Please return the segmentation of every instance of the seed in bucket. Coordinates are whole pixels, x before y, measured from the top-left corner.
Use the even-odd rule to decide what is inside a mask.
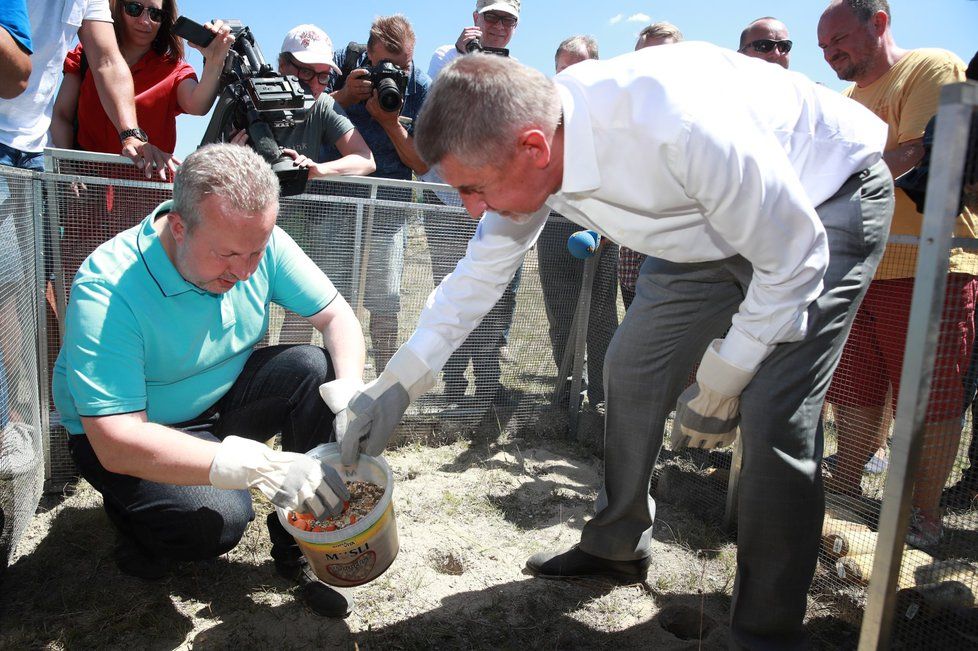
[[[291,512],[287,515],[291,525],[301,530],[315,532],[332,532],[354,524],[372,511],[383,497],[384,489],[373,482],[359,481],[345,482],[350,494],[350,500],[344,503],[344,509],[340,515],[316,520],[312,514]]]

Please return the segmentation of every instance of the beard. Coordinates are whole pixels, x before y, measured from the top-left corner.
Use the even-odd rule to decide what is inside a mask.
[[[868,70],[871,64],[871,59],[868,57],[858,62],[854,62],[850,59],[847,65],[835,71],[840,80],[849,81],[853,82],[862,77]]]

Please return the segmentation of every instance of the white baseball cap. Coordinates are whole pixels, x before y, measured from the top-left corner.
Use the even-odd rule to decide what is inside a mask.
[[[327,64],[337,72],[341,71],[335,63],[333,56],[333,47],[330,37],[320,28],[311,24],[302,24],[295,27],[288,32],[282,44],[281,52],[290,54],[302,64]]]
[[[478,0],[476,11],[481,14],[490,11],[497,11],[507,13],[518,19],[520,10],[520,0]]]

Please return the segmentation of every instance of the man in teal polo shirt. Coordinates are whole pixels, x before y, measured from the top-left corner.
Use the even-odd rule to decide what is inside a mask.
[[[82,474],[102,495],[106,512],[119,532],[120,543],[113,555],[121,571],[145,578],[162,578],[170,561],[201,559],[221,555],[235,546],[254,517],[249,488],[257,488],[279,507],[336,515],[349,495],[337,472],[300,453],[332,438],[334,415],[318,395],[319,384],[330,381],[335,390],[354,392],[362,383],[365,349],[361,328],[352,311],[327,278],[285,232],[275,226],[280,188],[271,167],[249,148],[228,144],[206,146],[188,157],[175,174],[173,196],[139,224],[103,244],[82,265],[74,281],[66,316],[65,340],[56,364],[53,386],[56,405],[69,432],[70,451]],[[273,515],[267,519],[278,573],[300,582],[306,602],[319,614],[344,617],[352,607],[352,597],[315,580],[292,539]],[[325,349],[307,345],[254,348],[267,330],[271,302],[300,314],[322,333]],[[281,432],[283,452],[274,451],[262,442]]]

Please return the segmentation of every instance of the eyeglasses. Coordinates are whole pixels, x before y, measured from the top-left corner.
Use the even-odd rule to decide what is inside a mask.
[[[296,75],[300,80],[308,82],[315,77],[319,84],[325,85],[329,83],[331,71],[318,72],[312,68],[306,67],[300,64],[291,53],[286,53],[286,61],[297,71]]]
[[[760,53],[765,54],[770,52],[776,47],[781,55],[789,53],[793,45],[792,41],[787,39],[783,40],[759,39],[746,44],[740,51],[742,52],[748,48],[751,48]]]
[[[482,14],[482,15],[488,24],[493,24],[493,25],[501,23],[508,28],[516,27],[518,21],[516,17],[490,12]]]
[[[124,12],[131,17],[136,18],[140,17],[143,14],[144,10],[148,12],[148,15],[151,21],[157,23],[161,23],[165,14],[162,9],[151,7],[147,7],[137,2],[125,2],[123,5]]]

